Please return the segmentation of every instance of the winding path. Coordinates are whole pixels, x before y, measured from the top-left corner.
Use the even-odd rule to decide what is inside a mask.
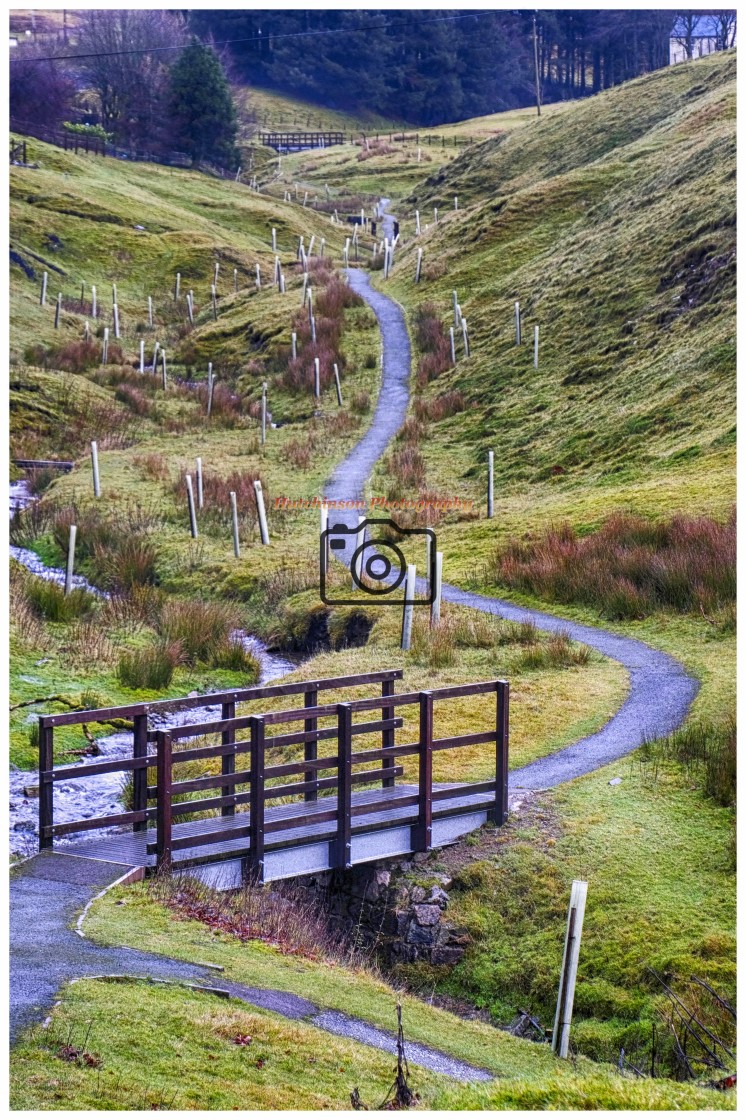
[[[11,1037],[40,1018],[64,982],[74,977],[114,973],[221,988],[234,997],[290,1018],[301,1018],[322,1029],[393,1053],[396,1039],[368,1023],[318,1007],[287,992],[250,988],[219,980],[205,968],[124,947],[103,947],[90,943],[70,928],[75,913],[127,869],[102,864],[99,883],[90,882],[90,861],[59,853],[40,854],[19,867],[11,880]],[[636,640],[444,584],[443,595],[447,601],[519,622],[530,621],[543,630],[564,632],[622,664],[630,675],[630,693],[620,709],[599,732],[510,774],[511,788],[543,789],[588,773],[638,748],[644,741],[673,731],[683,720],[699,687],[676,660]],[[361,270],[349,270],[350,284],[372,308],[381,326],[384,359],[381,389],[371,427],[331,477],[324,493],[331,498],[360,498],[374,466],[405,419],[408,405],[411,353],[404,312],[394,300],[372,288],[368,274]],[[409,1059],[422,1066],[464,1080],[485,1080],[491,1075],[426,1046],[408,1044]]]
[[[579,624],[545,612],[520,607],[512,603],[444,584],[442,591],[444,600],[517,622],[532,621],[540,630],[563,632],[623,665],[629,674],[630,686],[626,701],[601,730],[549,756],[510,772],[510,788],[544,789],[586,774],[637,749],[643,742],[673,732],[683,721],[700,686],[677,660],[636,639],[624,637],[599,627]],[[363,496],[364,486],[378,458],[404,422],[408,406],[411,351],[405,317],[400,304],[371,286],[369,274],[359,269],[349,269],[349,284],[370,305],[378,320],[382,334],[384,359],[381,390],[370,429],[335,471],[324,492],[331,499],[353,499]]]

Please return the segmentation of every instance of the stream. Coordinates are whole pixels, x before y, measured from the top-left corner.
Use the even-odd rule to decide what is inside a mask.
[[[121,772],[55,783],[54,818],[56,823],[93,818],[122,810],[121,794],[125,775]],[[30,856],[38,847],[38,774],[36,770],[23,771],[11,766],[9,778],[9,820],[11,853]],[[261,668],[259,684],[264,684],[280,679],[297,668],[299,664],[269,651],[264,643],[255,636],[239,631],[245,647],[258,658]],[[221,718],[221,706],[208,704],[208,692],[204,706],[151,718],[151,728],[207,722]],[[10,545],[10,555],[37,576],[64,584],[65,571],[45,565],[37,554],[28,549]],[[97,738],[100,760],[130,757],[132,749],[132,732],[119,731]],[[24,480],[10,484],[10,516],[35,500]],[[74,585],[104,595],[81,576],[74,576]],[[82,834],[73,834],[55,841],[56,846],[79,841]],[[30,709],[25,721],[30,727],[38,718],[38,710]],[[85,835],[92,838],[116,829],[89,830]],[[26,676],[25,681],[42,685],[43,679]],[[82,757],[79,764],[90,762],[90,757]],[[37,665],[46,663],[44,658]]]

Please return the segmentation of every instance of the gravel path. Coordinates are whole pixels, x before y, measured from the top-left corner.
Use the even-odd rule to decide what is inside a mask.
[[[129,978],[181,984],[214,991],[217,996],[228,996],[292,1020],[301,1020],[326,1032],[353,1040],[388,1053],[396,1053],[396,1036],[364,1021],[317,1005],[290,992],[246,986],[223,978],[222,973],[203,964],[180,961],[124,946],[98,946],[73,928],[76,917],[97,894],[129,872],[129,867],[90,860],[60,852],[47,852],[38,854],[13,870],[10,886],[10,1039],[13,1043],[21,1031],[39,1022],[52,1006],[62,986],[68,981],[88,977],[125,976]],[[491,1080],[491,1074],[423,1044],[407,1043],[406,1051],[409,1062],[464,1082]]]
[[[629,674],[629,694],[619,710],[600,731],[552,755],[510,773],[510,788],[543,789],[586,774],[631,752],[645,741],[671,732],[683,722],[699,686],[678,661],[640,641],[618,635],[598,627],[578,624],[549,613],[519,607],[512,603],[444,584],[442,593],[444,600],[518,622],[530,621],[543,631],[563,632],[623,665]],[[372,308],[380,324],[384,347],[384,364],[381,390],[370,430],[335,471],[324,492],[331,499],[352,499],[361,496],[374,465],[406,418],[411,355],[405,316],[398,302],[371,287],[369,275],[360,269],[349,269],[350,284]],[[336,519],[353,525],[349,512]]]

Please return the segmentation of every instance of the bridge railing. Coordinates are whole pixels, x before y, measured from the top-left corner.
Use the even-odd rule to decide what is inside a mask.
[[[333,841],[333,866],[350,867],[352,837],[391,825],[412,826],[412,849],[422,851],[431,849],[433,821],[481,808],[500,826],[507,815],[509,688],[506,681],[493,681],[274,712],[157,732],[157,785],[147,791],[157,802],[157,841],[146,845],[161,871],[168,872],[176,861],[185,866],[225,857],[228,844],[231,858],[245,858],[250,872],[261,880],[266,851],[299,842],[299,831],[311,827],[313,842]],[[436,739],[433,735],[433,712],[435,701],[495,693],[495,724],[489,730]],[[482,744],[495,744],[495,778],[485,782],[433,785],[433,753]],[[225,758],[227,750],[232,758],[248,754],[248,765],[232,772],[175,780],[175,767],[198,760]],[[305,745],[312,734],[314,743],[336,739],[333,754],[267,765],[267,751]],[[174,823],[236,805],[249,805],[246,823],[215,821],[215,827],[186,827],[175,833]],[[394,715],[396,708],[418,706],[419,726],[417,741],[396,745],[394,735],[405,723]],[[417,786],[412,793],[390,792],[395,778],[405,773],[396,760],[409,756],[418,756]],[[221,735],[222,744],[174,750],[175,743],[205,735]],[[387,737],[380,748],[354,750],[354,738],[375,732]],[[383,779],[390,784],[374,796],[352,800],[353,786],[373,786]],[[320,795],[329,802],[329,809],[289,800]],[[315,729],[272,733],[272,727],[305,724],[312,720]],[[186,801],[178,798],[220,788],[220,795]],[[283,810],[267,818],[267,802],[284,801]],[[380,718],[352,722],[357,713],[380,711]],[[318,729],[318,721],[332,719],[333,726]],[[214,850],[201,856],[193,850],[208,847]],[[282,781],[300,775],[301,781]],[[189,857],[178,856],[189,848]]]
[[[157,719],[161,727],[179,712],[220,705],[222,722],[235,720],[237,704],[285,696],[303,696],[304,711],[317,707],[319,693],[380,684],[383,699],[393,694],[396,680],[403,676],[402,670],[382,670],[377,672],[245,688],[203,695],[98,709],[91,709],[39,716],[39,850],[53,848],[55,837],[115,826],[132,825],[134,831],[144,831],[156,817],[156,807],[149,805],[148,768],[157,766],[157,755],[151,746],[157,741],[158,729],[151,726],[151,720]],[[54,788],[57,783],[113,774],[132,777],[132,810],[54,824]],[[116,725],[124,720],[132,729],[132,756],[72,765],[54,765],[54,733],[56,728],[102,724]],[[306,734],[305,755],[310,762],[316,758],[317,744],[323,736],[317,730],[317,719],[307,714],[304,729]],[[230,750],[236,732],[227,726],[223,732],[223,774],[230,775],[235,768],[235,751]],[[393,771],[383,778],[384,785],[394,783]],[[234,808],[226,802],[222,815],[232,815]],[[384,731],[382,740],[386,745],[388,732]]]

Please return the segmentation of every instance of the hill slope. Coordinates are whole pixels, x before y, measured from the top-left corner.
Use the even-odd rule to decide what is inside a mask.
[[[471,403],[460,415],[431,426],[424,448],[431,484],[463,486],[481,496],[484,456],[493,447],[500,493],[561,506],[560,493],[597,518],[595,495],[603,488],[603,505],[632,501],[636,487],[657,490],[642,502],[658,510],[690,507],[721,512],[733,498],[735,350],[735,56],[731,53],[651,75],[494,140],[471,147],[431,177],[406,202],[431,223],[418,240],[411,236],[399,256],[390,287],[409,306],[433,300],[442,318],[448,317],[454,288],[468,323],[472,354],[426,390],[427,395],[456,386]],[[515,346],[513,301],[521,300],[524,345]],[[540,326],[540,368],[532,369],[533,325]],[[412,283],[417,247],[424,252],[424,281]],[[430,206],[440,206],[440,223],[432,224]]]

